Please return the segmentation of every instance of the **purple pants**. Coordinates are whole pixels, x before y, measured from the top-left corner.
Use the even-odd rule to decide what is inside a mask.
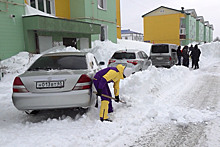
[[[105,100],[109,101],[108,109],[108,113],[109,113],[113,112],[112,101],[112,100],[103,96],[101,96],[101,101]],[[102,94],[108,95],[108,96],[112,97],[108,84],[104,85],[104,86],[102,90]],[[97,86],[98,88],[99,81],[97,80],[93,80],[93,82],[95,86],[96,89],[98,89]]]

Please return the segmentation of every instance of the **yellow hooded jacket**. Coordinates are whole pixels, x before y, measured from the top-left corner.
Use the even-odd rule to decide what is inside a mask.
[[[117,96],[119,95],[119,87],[120,79],[124,79],[123,74],[125,66],[124,66],[120,64],[119,64],[115,67],[109,67],[100,71],[95,75],[94,79],[97,80],[98,78],[99,82],[99,87],[97,88],[102,89],[103,87],[106,83],[107,81],[107,83],[114,82],[114,95]]]

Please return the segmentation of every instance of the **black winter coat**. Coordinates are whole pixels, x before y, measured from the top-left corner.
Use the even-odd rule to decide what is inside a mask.
[[[180,49],[177,49],[177,56],[182,56],[182,53]]]
[[[195,47],[189,47],[189,51],[192,51],[194,48]]]
[[[183,49],[182,54],[183,58],[187,59],[188,57],[189,59],[188,49]]]
[[[196,61],[199,61],[199,58],[201,53],[200,49],[193,48],[195,49],[192,51],[192,59]]]

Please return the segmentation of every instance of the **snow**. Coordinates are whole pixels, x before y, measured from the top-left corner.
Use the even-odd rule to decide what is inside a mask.
[[[208,43],[199,46],[202,53],[200,60],[200,70],[191,70],[183,66],[174,66],[170,69],[164,68],[156,68],[153,66],[146,71],[138,72],[125,79],[120,82],[120,99],[127,102],[127,104],[117,103],[113,102],[114,113],[109,115],[113,122],[101,122],[99,119],[99,108],[93,108],[83,115],[77,114],[73,118],[62,114],[56,118],[40,116],[33,117],[29,116],[15,108],[12,102],[12,86],[14,78],[25,71],[35,60],[41,56],[40,54],[30,54],[26,52],[22,52],[8,59],[1,61],[0,65],[4,67],[5,74],[0,83],[0,132],[0,146],[9,147],[27,147],[34,146],[43,147],[47,146],[52,147],[86,147],[101,146],[116,147],[128,146],[133,144],[137,138],[141,136],[146,131],[162,123],[164,124],[169,123],[183,125],[190,123],[208,122],[220,117],[220,113],[215,111],[211,111],[211,106],[203,110],[196,109],[192,103],[189,107],[182,107],[175,98],[179,95],[178,91],[186,92],[189,85],[195,82],[197,78],[204,74],[204,69],[209,66],[220,61],[220,43]],[[117,44],[107,41],[103,42],[97,41],[93,42],[91,49],[84,49],[94,54],[98,61],[104,61],[106,67],[109,59],[113,53],[117,50],[128,48],[142,49],[149,55],[150,48],[151,44],[140,42],[124,40],[118,40]],[[68,47],[61,49],[56,48],[48,52],[71,51],[79,51],[74,48]],[[213,132],[207,137],[219,139],[219,133]],[[210,142],[210,146],[214,146],[218,142]],[[111,83],[109,85],[113,94],[113,88]],[[218,130],[218,125],[213,126]]]
[[[27,16],[38,15],[50,17],[57,18],[57,17],[50,14],[45,13],[28,5],[26,3],[25,6],[25,15],[22,16]]]

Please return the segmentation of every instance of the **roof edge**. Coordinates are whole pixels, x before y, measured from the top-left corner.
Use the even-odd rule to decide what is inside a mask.
[[[183,10],[178,10],[171,8],[163,6],[161,6],[157,8],[143,15],[142,14],[142,18],[151,13],[154,11],[155,11],[161,8],[164,8],[176,11],[181,13],[185,13],[181,11]]]

